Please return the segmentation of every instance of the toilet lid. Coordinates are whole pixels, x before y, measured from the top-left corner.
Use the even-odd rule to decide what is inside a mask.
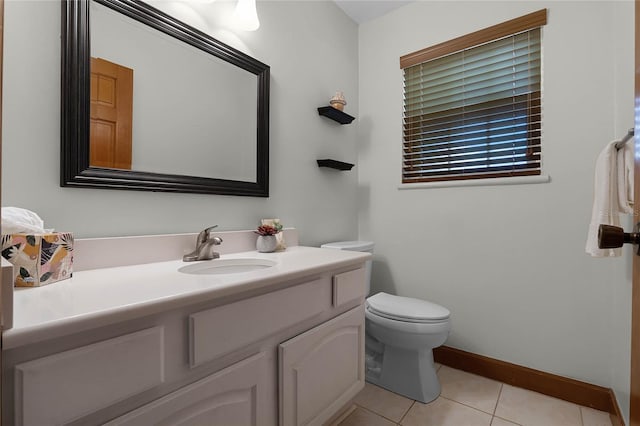
[[[450,316],[450,311],[443,307],[434,303],[419,299],[392,295],[382,292],[368,298],[367,301],[369,311],[381,316],[392,319],[408,322],[439,322],[447,320]]]

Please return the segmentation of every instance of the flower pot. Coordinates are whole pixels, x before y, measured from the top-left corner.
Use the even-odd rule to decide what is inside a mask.
[[[275,235],[259,235],[256,242],[256,248],[258,252],[266,253],[275,251],[277,244],[277,240]]]

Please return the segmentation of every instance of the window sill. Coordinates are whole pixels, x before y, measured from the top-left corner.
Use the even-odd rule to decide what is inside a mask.
[[[445,181],[422,183],[402,184],[397,188],[401,190],[414,189],[424,189],[433,188],[456,187],[479,186],[512,185],[546,183],[550,182],[550,175],[539,175],[537,176],[507,177],[501,178],[475,179],[469,180]]]

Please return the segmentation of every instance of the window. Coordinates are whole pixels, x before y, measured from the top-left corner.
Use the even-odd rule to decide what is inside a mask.
[[[404,72],[403,156],[402,175],[403,183],[410,183],[533,175],[541,174],[541,60],[540,27],[546,23],[546,9],[401,57],[400,62]]]

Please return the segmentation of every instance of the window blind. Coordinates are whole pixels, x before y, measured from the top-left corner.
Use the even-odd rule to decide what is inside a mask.
[[[405,183],[531,175],[541,174],[541,58],[540,27],[528,30],[404,68],[404,101],[402,178]]]

